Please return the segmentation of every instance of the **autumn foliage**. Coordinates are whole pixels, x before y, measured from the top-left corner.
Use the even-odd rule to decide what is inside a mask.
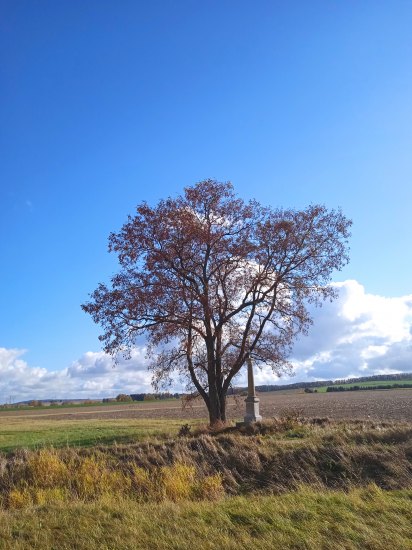
[[[188,379],[189,387],[203,398],[208,408],[211,423],[226,421],[226,397],[229,387],[249,356],[258,366],[269,365],[277,374],[290,367],[287,360],[293,341],[299,333],[306,332],[311,323],[308,304],[318,305],[322,300],[335,297],[335,291],[328,283],[333,272],[342,268],[348,262],[347,243],[351,222],[339,211],[329,210],[320,205],[311,205],[302,210],[266,208],[255,201],[247,202],[236,196],[232,184],[206,180],[185,189],[183,196],[163,200],[153,207],[143,202],[118,233],[110,234],[108,249],[118,255],[120,270],[112,279],[110,285],[100,284],[91,296],[91,301],[82,306],[104,330],[101,338],[105,350],[115,356],[122,353],[127,355],[133,348],[139,335],[146,334],[155,384],[166,384],[176,372]]]

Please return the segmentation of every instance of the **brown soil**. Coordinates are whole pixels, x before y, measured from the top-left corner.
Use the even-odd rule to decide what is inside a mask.
[[[306,394],[300,391],[269,392],[260,394],[260,410],[263,417],[269,419],[292,411],[307,418],[320,417],[326,417],[339,420],[348,419],[366,419],[384,421],[391,420],[412,422],[412,390],[404,389],[393,390]],[[104,406],[82,407],[67,409],[36,409],[28,411],[0,411],[0,416],[15,417],[22,416],[60,420],[81,420],[123,418],[149,418],[160,419],[164,418],[188,420],[195,418],[207,418],[207,410],[200,400],[196,402],[191,406],[184,409],[179,401],[136,403],[116,406]],[[228,401],[228,415],[230,419],[240,419],[244,414],[244,397],[235,398],[230,397]]]

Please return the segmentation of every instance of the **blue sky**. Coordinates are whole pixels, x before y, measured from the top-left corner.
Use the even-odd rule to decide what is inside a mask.
[[[313,201],[340,208],[354,221],[350,265],[334,277],[335,282],[356,281],[364,291],[360,299],[357,285],[345,285],[347,300],[337,312],[338,318],[351,299],[374,304],[371,318],[383,310],[378,299],[402,301],[403,336],[382,343],[383,334],[369,334],[367,346],[379,346],[383,357],[403,341],[408,361],[411,292],[412,118],[412,2],[364,2],[191,1],[69,1],[0,1],[0,200],[1,214],[0,355],[0,403],[8,393],[19,394],[22,378],[6,374],[24,372],[28,393],[41,393],[34,381],[41,377],[43,392],[81,371],[88,387],[73,385],[72,392],[110,393],[122,385],[147,384],[142,355],[137,366],[124,366],[127,379],[119,379],[115,388],[108,383],[112,371],[96,386],[96,364],[106,369],[106,359],[100,354],[99,330],[79,308],[91,291],[116,271],[116,261],[107,252],[107,234],[119,228],[138,203],[177,194],[187,185],[208,177],[232,181],[242,198],[255,198],[266,205],[303,207]],[[308,361],[318,353],[315,347],[301,356],[307,343],[320,344],[314,337],[297,345],[296,361]],[[346,375],[360,372],[359,363],[349,363]],[[310,377],[319,371],[298,369],[302,377]],[[326,361],[325,371],[334,377],[333,363]]]

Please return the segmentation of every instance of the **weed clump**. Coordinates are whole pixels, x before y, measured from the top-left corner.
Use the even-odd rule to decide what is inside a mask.
[[[181,463],[176,463],[170,466],[165,466],[160,469],[160,486],[165,498],[169,500],[176,501],[184,499],[189,499],[192,495],[195,483],[196,469],[192,466]]]
[[[30,455],[27,462],[27,479],[31,485],[40,488],[47,488],[60,487],[64,486],[67,481],[68,475],[68,469],[66,465],[55,450],[51,449],[41,449],[41,450]]]
[[[32,496],[30,492],[27,488],[20,489],[16,488],[17,489],[12,489],[8,495],[7,502],[9,508],[14,509],[21,509],[25,508],[33,503]]]
[[[155,484],[153,478],[150,474],[148,470],[133,464],[131,468],[131,485],[134,496],[139,500],[149,500],[150,496],[155,493]]]
[[[213,475],[206,476],[198,481],[194,488],[193,494],[197,500],[217,500],[224,495],[223,478],[222,474],[218,473]]]
[[[109,469],[103,460],[99,460],[95,457],[86,457],[81,463],[77,472],[73,480],[73,484],[76,492],[79,497],[86,500],[94,499],[97,496],[105,494],[126,494],[130,489],[133,481],[126,475],[122,471]]]
[[[178,432],[178,436],[181,437],[186,437],[190,435],[191,433],[191,425],[187,423],[181,426]]]

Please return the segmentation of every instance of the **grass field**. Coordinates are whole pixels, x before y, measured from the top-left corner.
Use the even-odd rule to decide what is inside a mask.
[[[60,447],[67,446],[86,447],[100,445],[124,444],[147,440],[156,437],[172,437],[177,434],[178,430],[182,424],[181,420],[165,419],[112,419],[114,418],[88,420],[84,421],[71,419],[57,421],[53,419],[21,416],[17,418],[2,418],[0,432],[0,451],[7,452],[17,448],[25,448],[32,449],[47,446]]]
[[[0,411],[14,412],[23,411],[38,411],[38,412],[50,410],[59,410],[97,407],[126,407],[131,405],[134,406],[163,403],[168,404],[179,402],[180,401],[174,398],[160,400],[152,399],[141,401],[128,401],[124,402],[120,401],[110,401],[106,402],[98,401],[93,401],[80,403],[70,402],[59,404],[52,403],[47,405],[30,406],[28,405],[0,405]]]
[[[386,550],[390,549],[407,550],[412,548],[412,491],[382,491],[373,486],[344,493],[339,491],[321,492],[303,488],[296,492],[278,496],[254,496],[229,498],[216,502],[189,502],[150,504],[138,504],[133,501],[111,497],[92,503],[55,504],[15,511],[0,511],[0,546],[2,550],[44,549],[109,550],[129,549],[166,550],[188,550],[194,548],[236,550],[250,548],[270,550],[300,549],[304,550]]]

